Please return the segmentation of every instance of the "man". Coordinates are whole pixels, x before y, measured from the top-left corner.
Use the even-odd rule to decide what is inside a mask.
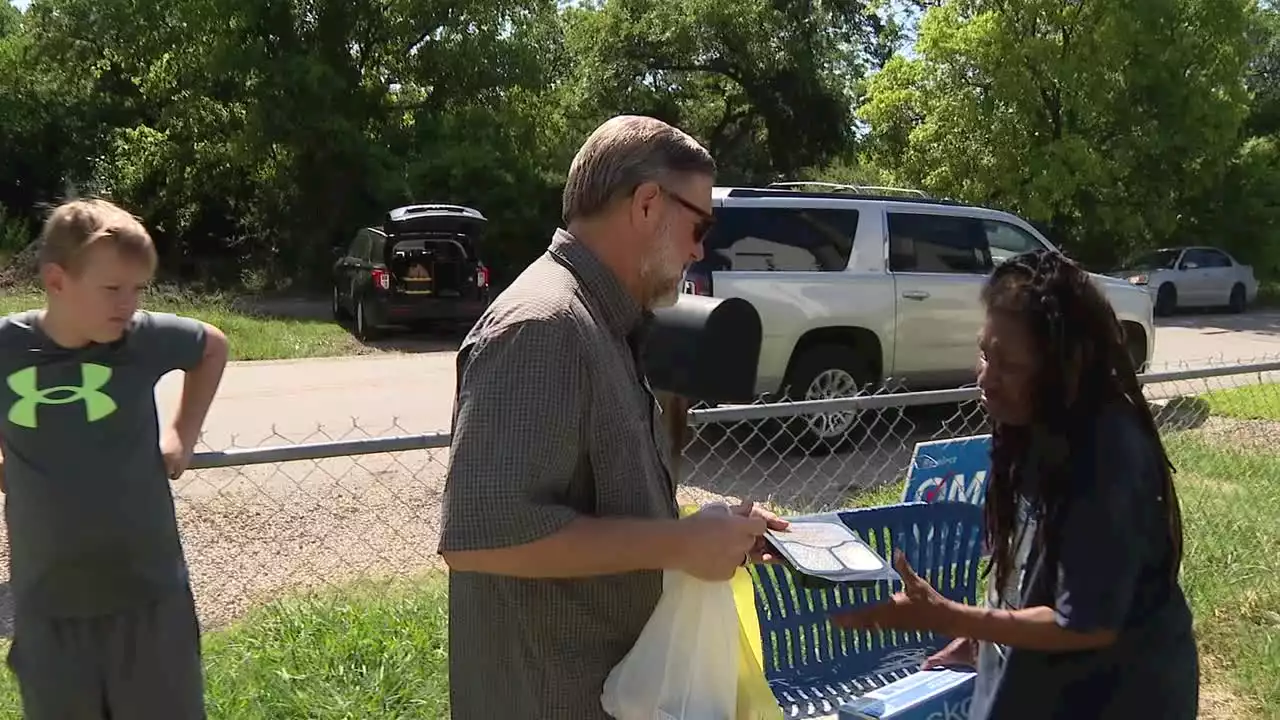
[[[450,674],[452,715],[455,720],[594,720],[607,718],[599,701],[606,676],[632,647],[662,593],[662,570],[675,569],[709,580],[726,580],[758,547],[766,526],[785,527],[784,522],[747,504],[732,514],[705,512],[680,521],[667,460],[666,431],[639,363],[640,338],[649,309],[674,304],[686,265],[702,256],[701,241],[711,222],[711,191],[716,165],[706,150],[684,133],[651,117],[621,116],[607,121],[588,138],[571,165],[562,200],[567,230],[557,230],[548,249],[492,305],[463,342],[460,352],[451,462],[444,496],[441,552],[450,569]]]

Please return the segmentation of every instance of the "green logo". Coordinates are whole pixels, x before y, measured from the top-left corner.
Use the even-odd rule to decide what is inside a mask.
[[[78,386],[67,385],[40,389],[37,385],[37,367],[29,367],[13,373],[7,378],[7,384],[19,397],[9,409],[8,418],[10,422],[21,427],[34,428],[38,427],[37,410],[40,405],[59,405],[83,401],[88,422],[95,422],[112,414],[117,408],[115,401],[101,390],[109,381],[112,375],[111,367],[88,363],[81,363],[82,384]]]

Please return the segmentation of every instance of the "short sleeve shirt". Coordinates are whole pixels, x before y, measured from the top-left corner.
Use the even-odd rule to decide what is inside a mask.
[[[176,523],[170,485],[160,452],[155,385],[168,371],[194,368],[204,354],[205,333],[201,322],[169,314],[137,312],[119,341],[73,349],[59,347],[39,327],[39,310],[0,319],[0,439],[7,490],[5,508],[11,552],[11,576],[18,612],[60,616],[91,616],[135,607],[186,584],[186,573]]]
[[[489,549],[527,544],[555,533],[580,516],[674,518],[678,515],[660,411],[637,359],[646,316],[606,265],[565,231],[558,231],[546,253],[536,260],[494,301],[463,342],[458,359],[458,383],[450,461],[443,501],[441,552]],[[456,571],[450,575],[450,676],[452,717],[456,720],[606,720],[600,701],[605,677],[632,647],[662,594],[662,574],[655,571],[579,579],[526,579]]]
[[[1059,626],[1077,632],[1113,631],[1119,635],[1115,644],[1096,650],[1054,654],[982,643],[979,653],[979,676],[971,705],[970,720],[1010,720],[1028,718],[1092,718],[1105,720],[1147,717],[1177,720],[1196,718],[1198,701],[1198,659],[1188,605],[1179,584],[1172,578],[1172,553],[1167,534],[1165,502],[1159,471],[1163,459],[1151,438],[1142,430],[1138,413],[1122,402],[1104,409],[1091,424],[1076,431],[1071,458],[1072,494],[1056,517],[1038,514],[1035,493],[1023,500],[1014,571],[1005,592],[990,594],[988,602],[1009,609],[1046,606],[1055,609]],[[1056,558],[1041,554],[1029,540],[1038,526],[1056,538]]]

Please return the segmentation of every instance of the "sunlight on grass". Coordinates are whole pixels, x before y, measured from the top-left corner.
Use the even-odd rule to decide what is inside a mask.
[[[1171,458],[1179,471],[1177,477],[1183,513],[1186,548],[1183,581],[1196,618],[1206,682],[1210,686],[1224,681],[1219,672],[1228,676],[1249,708],[1228,709],[1235,717],[1274,717],[1280,706],[1280,553],[1280,524],[1276,520],[1280,497],[1280,458],[1211,444],[1193,431],[1168,435],[1166,442]]]
[[[448,717],[447,642],[447,588],[442,575],[430,575],[413,583],[377,584],[275,602],[259,609],[229,628],[204,635],[207,707],[211,720],[278,720],[285,718],[328,720]],[[0,717],[20,717],[20,707],[12,673],[0,672]]]
[[[230,340],[232,360],[290,359],[349,355],[361,352],[363,346],[344,328],[332,321],[307,320],[261,316],[249,314],[235,307],[230,298],[213,295],[200,296],[170,291],[155,291],[144,300],[144,307],[152,310],[175,313],[200,319],[222,329]],[[43,295],[25,292],[0,295],[0,315],[43,306]]]
[[[1198,397],[1207,403],[1211,414],[1245,420],[1271,420],[1280,421],[1280,383],[1266,383],[1212,391]]]

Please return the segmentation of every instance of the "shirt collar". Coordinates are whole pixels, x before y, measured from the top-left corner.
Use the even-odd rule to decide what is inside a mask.
[[[651,315],[643,310],[639,303],[628,293],[614,272],[607,267],[593,252],[564,229],[557,229],[548,251],[569,267],[579,279],[593,303],[603,315],[603,321],[617,337],[626,338],[641,329]]]

